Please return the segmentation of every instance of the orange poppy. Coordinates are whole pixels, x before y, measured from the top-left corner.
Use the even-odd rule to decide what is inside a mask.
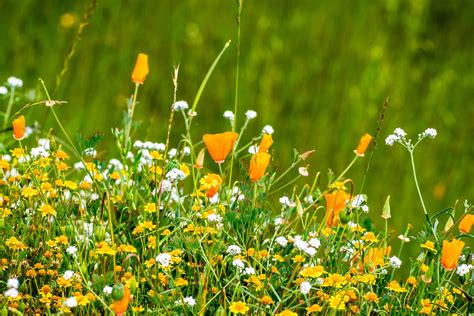
[[[365,155],[365,151],[366,151],[373,137],[370,134],[366,133],[366,134],[362,136],[356,149],[354,152],[359,156],[362,157]]]
[[[259,153],[264,152],[268,152],[269,147],[273,144],[272,136],[268,134],[264,134],[261,140],[258,151]]]
[[[465,244],[464,242],[457,239],[453,239],[450,243],[446,240],[443,241],[442,251],[441,258],[441,263],[445,269],[449,271],[455,269],[462,251]]]
[[[224,162],[227,156],[232,149],[236,140],[237,140],[238,134],[234,132],[224,132],[226,133],[212,134],[204,134],[203,138],[205,145],[210,155],[215,162],[219,164]]]
[[[459,224],[459,228],[460,232],[467,234],[469,234],[474,223],[474,214],[466,214],[461,220]]]
[[[26,125],[25,118],[23,115],[17,118],[12,121],[13,129],[13,135],[14,139],[19,140],[20,140],[24,139],[25,135],[25,131]]]
[[[341,210],[343,210],[346,204],[347,196],[346,192],[340,189],[329,193],[325,194],[326,204],[326,211],[327,225],[331,227],[337,225],[339,222],[339,214]]]
[[[139,84],[143,84],[147,75],[149,72],[148,59],[148,55],[141,53],[137,56],[137,60],[132,74],[132,81]]]
[[[131,299],[131,293],[129,288],[125,287],[124,290],[124,295],[121,299],[117,301],[113,301],[111,308],[115,313],[118,316],[123,316],[128,307],[128,305]]]
[[[265,152],[260,152],[256,154],[254,154],[251,158],[250,163],[250,167],[249,171],[251,182],[255,182],[262,178],[265,173],[270,161],[271,155]]]

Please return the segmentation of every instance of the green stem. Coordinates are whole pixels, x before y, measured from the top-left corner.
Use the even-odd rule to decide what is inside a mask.
[[[4,115],[3,129],[5,129],[7,127],[11,112],[12,107],[14,102],[15,88],[16,87],[11,87],[10,94],[10,96],[6,111]]]

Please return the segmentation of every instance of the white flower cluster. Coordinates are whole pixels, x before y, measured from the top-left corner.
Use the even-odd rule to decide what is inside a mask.
[[[300,292],[305,295],[307,295],[310,291],[312,287],[310,283],[306,281],[304,281],[300,283]]]
[[[427,137],[434,138],[437,136],[437,131],[433,128],[427,128],[425,131],[420,134],[419,135],[419,139]]]
[[[313,257],[316,253],[321,244],[319,239],[314,237],[315,238],[312,238],[308,241],[303,240],[301,236],[300,235],[296,235],[293,239],[293,246],[299,250],[305,253],[311,257]]]
[[[257,117],[257,112],[256,112],[252,110],[247,110],[249,111],[246,111],[245,115],[247,119],[247,120],[251,120]]]
[[[66,280],[68,280],[74,277],[75,274],[74,271],[68,270],[66,270],[63,275],[63,278]]]
[[[272,135],[274,132],[274,130],[272,126],[268,125],[267,125],[263,127],[262,132],[265,134]]]
[[[187,296],[189,297],[184,297],[181,301],[179,300],[175,301],[175,304],[178,305],[189,305],[187,306],[192,307],[197,304],[196,303],[195,299],[191,296]]]
[[[64,303],[64,304],[66,307],[71,308],[76,307],[78,305],[77,302],[76,298],[73,296],[69,297],[68,297]]]
[[[367,204],[367,196],[363,194],[358,194],[360,195],[356,195],[350,202],[351,208],[355,209],[359,209],[363,211],[364,213],[368,213],[369,212],[369,208]]]
[[[173,103],[172,108],[173,111],[183,111],[189,108],[188,102],[180,100],[182,101],[175,101],[177,102]]]
[[[463,276],[470,272],[471,269],[472,271],[473,266],[470,264],[462,264],[458,266],[456,272],[459,276]]]
[[[10,76],[7,80],[9,86],[13,88],[21,88],[23,85],[23,81],[20,79],[16,77]]]
[[[14,278],[10,278],[9,280],[8,278],[7,284],[8,290],[4,292],[4,296],[6,297],[15,298],[19,295],[18,289],[19,285],[19,283],[18,279]]]
[[[160,253],[156,258],[156,262],[157,262],[163,267],[168,267],[171,263],[172,258],[170,254],[168,253]]]
[[[280,198],[279,197],[279,201],[282,206],[282,208],[288,208],[295,207],[296,205],[296,203],[290,200],[288,196],[284,196]]]
[[[388,260],[390,261],[390,265],[394,268],[396,269],[400,268],[400,267],[402,263],[402,262],[398,257],[394,256],[393,256]]]
[[[393,134],[388,135],[386,139],[385,138],[385,143],[390,146],[394,146],[392,145],[396,142],[400,142],[405,139],[406,135],[407,135],[405,131],[401,128],[396,128]]]
[[[226,252],[231,255],[236,255],[241,253],[241,248],[239,246],[235,245],[231,245],[228,247]]]
[[[233,112],[228,110],[224,112],[223,117],[227,119],[232,122],[233,121],[235,120],[235,116]]]
[[[423,139],[427,137],[434,138],[437,136],[437,131],[433,128],[428,128],[424,131],[422,133],[418,134],[418,142],[414,145],[413,145],[411,140],[410,139],[406,139],[407,133],[401,128],[396,128],[393,134],[388,135],[385,140],[386,145],[393,146],[394,143],[397,142],[401,144],[410,150],[413,150],[419,142]]]
[[[139,149],[156,150],[162,152],[165,150],[165,144],[161,143],[154,143],[149,141],[143,142],[139,140],[136,140],[133,145],[134,148]]]

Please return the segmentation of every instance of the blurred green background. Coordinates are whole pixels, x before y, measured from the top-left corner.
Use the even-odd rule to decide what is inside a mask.
[[[379,144],[374,154],[364,190],[368,195],[372,218],[379,223],[383,202],[389,193],[392,197],[392,219],[389,226],[401,233],[410,221],[418,231],[424,218],[412,178],[408,153],[400,146],[386,147],[383,139],[397,127],[403,127],[413,138],[427,127],[438,129],[438,138],[421,143],[416,153],[418,172],[428,209],[433,213],[460,201],[459,216],[464,199],[473,199],[474,75],[474,1],[389,0],[385,1],[282,1],[244,1],[241,23],[241,60],[238,122],[242,123],[244,112],[249,109],[257,110],[258,118],[250,123],[245,139],[258,135],[265,124],[274,126],[275,167],[283,170],[291,161],[293,147],[301,151],[317,149],[310,161],[311,174],[331,168],[337,173],[343,170],[352,158],[360,136],[366,132],[375,133],[379,113],[385,97],[390,97]],[[233,41],[212,76],[200,102],[193,132],[196,138],[206,132],[216,132],[228,129],[228,123],[222,117],[223,111],[233,109],[236,55],[236,1],[144,1],[98,1],[96,9],[70,63],[70,67],[54,98],[69,101],[57,109],[71,134],[79,130],[88,135],[100,130],[106,134],[101,150],[111,153],[113,145],[110,129],[121,124],[121,116],[133,87],[130,77],[137,54],[142,51],[150,55],[150,73],[140,92],[136,118],[143,121],[138,137],[158,141],[164,141],[172,94],[171,74],[173,65],[180,65],[178,98],[192,102],[201,81],[210,65],[228,39]],[[69,0],[1,0],[0,5],[0,83],[12,74],[25,80],[24,90],[36,87],[40,76],[52,90],[89,1]],[[359,191],[367,161],[362,158],[349,173]],[[37,108],[27,113],[29,120],[43,121],[46,109]],[[175,141],[181,133],[182,122],[179,116],[173,134]],[[51,116],[46,123],[47,128],[55,126]]]

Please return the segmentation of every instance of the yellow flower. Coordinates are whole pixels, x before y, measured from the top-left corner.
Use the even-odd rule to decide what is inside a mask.
[[[430,241],[427,241],[423,244],[421,244],[421,247],[425,249],[429,250],[435,253],[436,255],[437,251],[435,248],[435,246],[434,242]]]
[[[373,232],[367,232],[361,239],[367,242],[376,243],[379,241]]]
[[[141,224],[142,227],[147,229],[151,231],[155,229],[156,227],[157,226],[150,221],[145,221],[145,222]]]
[[[144,211],[148,213],[155,213],[156,211],[156,204],[154,203],[147,203],[144,208]]]
[[[132,306],[132,311],[135,313],[140,313],[144,311],[144,308],[141,306],[134,306],[133,308]]]
[[[416,286],[417,282],[416,278],[413,276],[409,276],[407,279],[407,283],[413,286]]]
[[[293,262],[298,263],[296,262],[300,262],[300,263],[305,261],[306,260],[304,256],[300,255],[296,255],[296,256],[292,258]]]
[[[326,273],[323,266],[315,266],[313,267],[308,267],[301,270],[300,275],[304,277],[316,278]]]
[[[15,237],[11,237],[5,241],[5,245],[11,249],[15,251],[18,250],[23,250],[27,249],[26,245]]]
[[[175,280],[175,284],[177,287],[184,286],[188,285],[188,281],[182,278],[177,278],[179,279]]]
[[[400,286],[400,284],[396,281],[394,280],[390,282],[386,288],[386,289],[399,293],[407,292],[407,290],[405,288]]]
[[[298,314],[290,310],[286,309],[281,312],[281,313],[275,315],[278,316],[298,316]]]
[[[38,191],[35,189],[31,187],[25,187],[22,191],[21,195],[27,198],[32,197],[38,194]]]
[[[336,310],[345,310],[346,308],[345,303],[343,300],[341,296],[337,295],[331,297],[329,303],[330,308]]]
[[[136,253],[137,251],[135,247],[131,245],[123,244],[119,246],[117,250],[118,252],[131,253]]]
[[[373,302],[378,303],[379,301],[379,299],[375,292],[370,292],[365,295],[364,294],[364,299],[365,299],[370,302]]]
[[[43,204],[39,209],[43,217],[45,217],[49,215],[54,216],[56,216],[56,211],[53,207],[48,204]]]
[[[16,148],[10,151],[15,158],[19,158],[23,156],[24,156],[24,150],[21,148]]]
[[[238,302],[232,302],[232,303],[229,308],[230,312],[237,314],[245,314],[249,311],[249,307],[245,303],[241,301],[236,301]]]
[[[260,297],[260,302],[265,305],[269,305],[274,303],[273,299],[270,296],[266,295],[261,298]]]
[[[321,306],[317,304],[313,304],[312,306],[306,308],[307,314],[308,315],[312,314],[313,313],[317,313],[322,312],[322,308]]]
[[[116,251],[112,248],[111,248],[109,244],[105,242],[100,242],[97,244],[97,248],[95,252],[98,254],[113,255],[115,255]]]

